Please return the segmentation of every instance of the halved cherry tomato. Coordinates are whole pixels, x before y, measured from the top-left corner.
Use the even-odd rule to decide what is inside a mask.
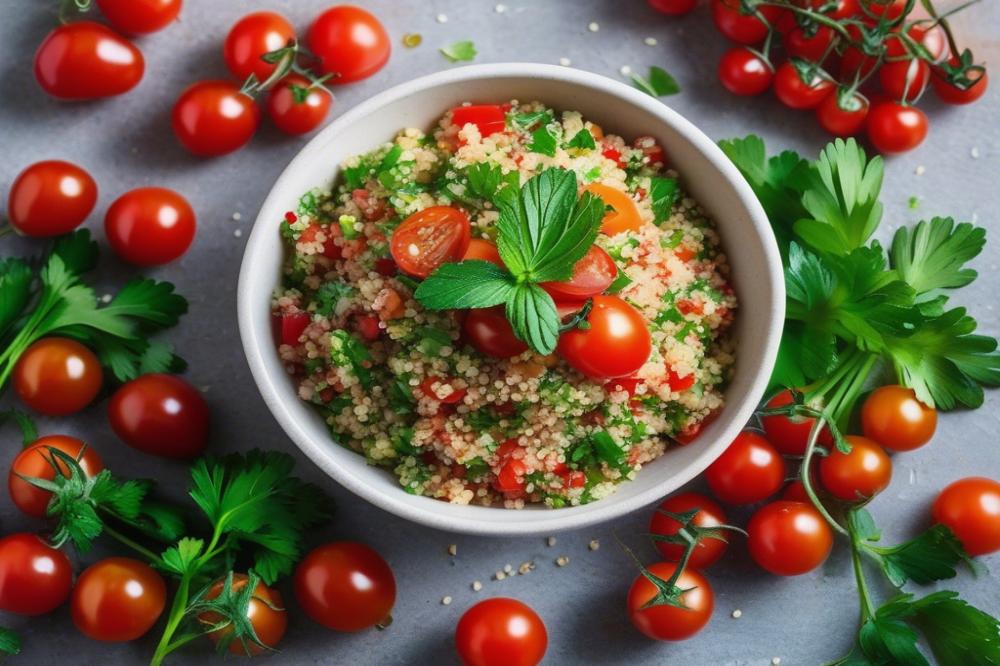
[[[137,35],[146,34],[158,31],[166,27],[176,19],[181,9],[182,0],[96,0],[96,4],[107,19],[115,28],[125,33]]]
[[[593,304],[586,320],[590,326],[586,329],[575,328],[562,334],[557,347],[559,353],[574,368],[591,379],[599,380],[632,375],[646,363],[652,350],[652,339],[642,315],[634,308],[623,300],[615,296],[598,295],[593,298]]]
[[[756,563],[773,574],[784,576],[800,575],[816,568],[824,562],[832,549],[833,541],[832,531],[816,508],[810,504],[780,500],[766,505],[757,511],[750,520],[747,527],[749,552]]]
[[[243,81],[253,74],[262,82],[273,73],[277,63],[269,63],[262,59],[265,54],[283,48],[295,39],[295,30],[291,23],[281,14],[271,11],[258,11],[247,15],[238,20],[230,29],[223,42],[223,55],[226,66],[237,80]]]
[[[103,24],[90,21],[79,21],[58,26],[47,35],[36,52],[34,62],[34,76],[45,92],[57,98],[79,100],[109,97],[125,93],[137,85],[144,74],[144,60],[139,48]]]
[[[165,607],[166,599],[166,585],[161,575],[141,561],[123,557],[110,557],[91,565],[80,575],[72,591],[71,610],[73,622],[83,634],[93,639],[108,642],[122,642],[136,639],[148,632],[156,622]]]
[[[11,224],[20,233],[33,237],[48,237],[61,235],[70,232],[84,222],[93,209],[97,199],[98,189],[96,183],[87,171],[72,163],[58,160],[36,162],[27,167],[14,179],[8,198],[8,216]]]
[[[909,451],[923,446],[933,437],[937,422],[937,413],[934,408],[928,407],[918,400],[912,389],[897,385],[891,385],[876,388],[864,402],[861,412],[862,430],[865,436],[885,447],[894,451]]]
[[[637,206],[628,193],[610,186],[599,183],[593,183],[584,187],[584,191],[589,192],[602,199],[606,206],[610,206],[613,210],[606,213],[601,224],[601,232],[609,236],[628,231],[638,231],[643,225]]]
[[[505,129],[505,114],[499,105],[472,105],[452,108],[452,122],[460,128],[471,123],[477,127],[481,136],[486,137]]]
[[[966,552],[973,557],[1000,551],[1000,483],[992,479],[981,477],[968,477],[954,482],[943,490],[933,504],[933,520],[950,528],[961,542]]]
[[[108,411],[112,429],[127,445],[144,452],[169,458],[188,459],[201,455],[207,443],[209,424],[209,412],[207,404],[199,391],[181,378],[166,374],[151,373],[139,377],[125,384],[116,391],[109,402]]]
[[[774,446],[763,437],[751,431],[742,431],[717,460],[706,469],[705,476],[709,486],[715,496],[729,504],[752,504],[763,500],[777,492],[781,487],[786,476],[786,464]]]
[[[311,317],[308,313],[302,312],[281,315],[279,319],[280,333],[280,343],[288,345],[297,345],[302,334],[311,321]]]
[[[450,382],[439,377],[427,377],[420,383],[420,389],[425,396],[441,402],[445,404],[455,404],[461,401],[467,391],[463,388],[454,389]],[[446,386],[452,387],[452,391],[442,398],[438,398],[438,391],[435,390],[435,385],[439,385],[442,389]]]
[[[667,604],[646,606],[660,591],[642,572],[634,580],[627,596],[627,606],[630,619],[635,627],[646,636],[655,640],[672,641],[684,640],[698,633],[709,621],[714,609],[714,596],[711,586],[706,578],[694,568],[685,568],[675,583],[683,592],[679,598],[684,607]],[[647,571],[663,581],[668,581],[678,567],[676,563],[661,562],[648,566]]]
[[[699,493],[685,492],[666,498],[654,513],[649,526],[650,535],[672,536],[678,533],[682,525],[680,522],[666,515],[662,511],[679,514],[697,510],[692,523],[697,527],[710,528],[726,524],[727,520],[726,515],[722,507],[711,499]],[[704,537],[699,539],[691,554],[687,565],[700,570],[712,565],[722,556],[728,545],[726,540]],[[656,540],[654,544],[666,560],[678,563],[685,548],[680,544]]]
[[[431,206],[408,216],[393,232],[390,242],[390,252],[400,269],[414,277],[426,278],[443,263],[461,260],[470,244],[471,227],[468,217],[462,210],[449,206]]]
[[[521,459],[510,456],[502,461],[493,484],[496,490],[506,493],[515,494],[522,492],[526,486],[525,475],[528,469],[526,463]]]
[[[848,455],[835,448],[820,461],[819,470],[823,487],[833,496],[848,502],[856,502],[868,499],[885,489],[891,481],[892,473],[892,463],[889,457],[880,446],[868,438],[848,434],[845,438],[852,448]]]
[[[579,301],[603,293],[614,281],[617,275],[618,269],[614,261],[608,253],[597,245],[592,245],[585,256],[573,265],[572,275],[569,280],[561,282],[546,282],[539,285],[555,299]]]
[[[38,615],[50,612],[62,604],[69,596],[72,585],[73,571],[72,565],[64,552],[51,547],[36,535],[27,533],[12,533],[0,539],[0,610],[25,615]]]
[[[524,603],[510,598],[498,597],[482,601],[474,605],[463,614],[456,627],[455,634],[455,645],[463,666],[537,666],[543,659],[548,643],[545,625],[537,613]]]
[[[297,567],[294,576],[294,592],[299,604],[311,619],[331,629],[348,632],[359,631],[389,620],[396,596],[396,585],[392,570],[386,562],[375,550],[361,543],[341,541],[321,545],[306,555]]]
[[[222,628],[208,633],[209,638],[216,644],[229,640],[228,651],[233,654],[254,656],[263,653],[267,648],[274,649],[283,637],[287,628],[288,616],[282,596],[278,590],[269,587],[258,580],[246,611],[246,618],[252,626],[257,638],[266,648],[249,641],[230,638],[235,631],[231,623]],[[218,613],[210,611],[198,614],[197,619],[203,626],[212,627],[223,621],[223,616]],[[224,590],[225,579],[215,582],[203,599],[210,600],[217,598]],[[244,574],[234,574],[231,587],[232,592],[239,591],[247,585],[248,577]]]
[[[82,441],[73,437],[62,435],[50,435],[37,439],[19,453],[12,463],[8,478],[8,487],[11,498],[15,506],[27,515],[38,518],[44,518],[53,493],[36,486],[21,477],[36,478],[51,481],[56,477],[56,466],[63,475],[69,475],[68,466],[51,452],[50,448],[66,454],[77,461],[87,477],[92,477],[104,469],[103,463],[97,452]]]
[[[308,133],[320,125],[328,115],[334,97],[322,86],[315,86],[306,78],[297,74],[290,74],[285,77],[269,92],[266,102],[266,108],[269,117],[278,129],[288,134],[296,135]]]
[[[815,108],[828,96],[834,91],[835,85],[830,81],[815,75],[808,83],[803,80],[798,70],[793,64],[786,62],[779,66],[775,76],[774,87],[775,94],[781,102],[790,108],[799,109]]]
[[[468,247],[462,258],[463,261],[473,259],[483,260],[494,264],[501,268],[507,269],[501,258],[497,246],[492,242],[484,239],[472,238]]]
[[[869,101],[858,92],[848,96],[843,95],[840,90],[836,90],[821,101],[816,110],[816,116],[819,123],[827,132],[835,136],[844,137],[851,136],[859,132],[862,127],[869,112]]]
[[[92,402],[99,392],[103,382],[103,369],[97,357],[88,347],[68,338],[52,337],[41,339],[29,346],[18,360],[13,373],[13,388],[20,398],[28,407],[41,414],[49,416],[62,416],[78,412]]]
[[[349,83],[367,78],[381,69],[389,59],[391,51],[391,42],[385,29],[375,16],[361,8],[349,5],[338,5],[326,10],[317,17],[309,29],[307,40],[309,51],[319,57],[321,71],[334,75],[329,82],[333,84]]]
[[[781,14],[781,9],[775,6],[767,5],[758,5],[754,14],[742,14],[740,0],[712,0],[711,5],[712,18],[719,32],[731,40],[742,44],[753,45],[763,41],[768,32],[768,25],[761,21],[759,17],[763,17],[770,25],[774,25]]]
[[[109,208],[105,217],[105,228],[108,240],[112,248],[121,258],[137,266],[154,266],[166,264],[178,258],[186,252],[193,240],[196,232],[196,222],[195,213],[186,199],[175,191],[160,187],[145,187],[132,190],[119,197]]]
[[[809,434],[815,422],[814,418],[809,417],[777,415],[761,418],[763,428],[770,443],[782,453],[786,455],[801,456],[806,452]],[[792,404],[794,399],[790,390],[783,390],[768,401],[766,408],[776,408]],[[818,443],[828,446],[833,443],[832,435],[824,425],[818,437]]]
[[[527,351],[528,347],[525,343],[516,337],[502,307],[474,309],[468,312],[462,324],[464,334],[472,345],[482,354],[496,358],[507,358],[518,355]]]
[[[988,87],[988,75],[985,69],[979,70],[968,70],[966,76],[972,83],[968,88],[962,89],[955,86],[941,73],[935,72],[931,79],[931,83],[938,97],[947,104],[962,105],[972,103],[984,95]],[[949,62],[953,65],[958,63],[957,59],[953,55]]]
[[[251,140],[259,125],[260,113],[258,106],[250,96],[241,92],[239,85],[225,80],[207,80],[194,83],[181,94],[172,109],[172,125],[175,134],[183,146],[195,155],[206,157],[223,155],[237,150]]]

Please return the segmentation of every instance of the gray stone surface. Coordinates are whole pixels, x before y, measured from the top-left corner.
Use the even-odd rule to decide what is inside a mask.
[[[650,663],[763,665],[780,656],[782,664],[813,664],[838,657],[849,648],[855,628],[857,605],[847,554],[840,547],[821,571],[794,579],[773,578],[752,565],[739,538],[709,575],[717,596],[716,614],[706,632],[680,645],[649,642],[632,629],[623,611],[625,592],[636,572],[614,539],[640,545],[649,510],[591,529],[559,534],[557,546],[547,547],[544,538],[490,539],[451,535],[404,522],[365,503],[325,479],[283,435],[258,396],[240,348],[235,317],[235,284],[244,242],[257,209],[279,172],[303,143],[265,126],[247,150],[206,162],[184,153],[169,129],[169,108],[181,89],[193,80],[225,75],[219,45],[230,24],[250,10],[269,7],[283,12],[304,30],[313,16],[333,0],[187,0],[180,24],[138,41],[147,58],[147,75],[136,90],[116,100],[68,105],[46,98],[31,77],[31,54],[54,21],[53,2],[0,1],[0,186],[5,190],[19,169],[41,158],[67,158],[88,168],[101,185],[100,203],[89,224],[103,241],[99,217],[118,193],[150,183],[175,188],[191,200],[199,216],[199,234],[191,251],[179,262],[150,273],[174,281],[191,302],[191,312],[169,337],[191,363],[188,378],[205,391],[213,409],[216,452],[267,446],[295,454],[303,476],[325,485],[341,506],[335,521],[314,539],[358,539],[374,545],[392,564],[400,587],[394,625],[386,631],[344,635],[325,631],[292,606],[292,622],[275,663],[423,664],[456,662],[451,646],[454,625],[466,607],[487,596],[510,595],[530,603],[547,622],[550,639],[547,663]],[[764,136],[772,150],[789,147],[813,156],[827,139],[811,118],[782,108],[772,97],[743,100],[726,94],[715,81],[715,62],[726,46],[712,28],[707,7],[674,21],[652,13],[641,0],[508,1],[506,13],[496,13],[494,1],[433,0],[418,2],[363,1],[383,19],[392,36],[394,52],[389,65],[372,79],[336,90],[334,116],[387,86],[450,66],[435,49],[456,39],[475,39],[479,62],[571,60],[573,66],[616,78],[622,64],[640,71],[655,63],[675,73],[684,91],[666,101],[717,140],[754,131]],[[937,214],[978,221],[997,233],[1000,95],[995,84],[981,103],[968,108],[948,109],[929,98],[930,138],[917,151],[887,161],[882,239],[898,224]],[[929,501],[948,481],[975,473],[1000,478],[996,438],[1000,397],[994,392],[980,411],[945,415],[931,446],[896,458],[894,483],[871,507],[890,540],[910,535],[928,520]],[[95,644],[75,631],[66,608],[41,618],[4,617],[0,622],[24,632],[25,652],[15,663],[140,663],[152,653],[153,636],[125,645]],[[180,498],[187,478],[183,466],[143,455],[122,445],[108,429],[102,404],[79,416],[41,424],[43,432],[73,433],[93,442],[110,468],[124,475],[156,477],[168,493]],[[1000,242],[994,238],[976,264],[983,277],[962,295],[988,334],[1000,334],[996,300]],[[1000,6],[988,2],[972,8],[960,23],[962,37],[991,63],[999,62]],[[983,608],[1000,613],[1000,586],[995,575],[975,580],[965,573],[951,585]],[[106,253],[98,279],[99,288],[109,290],[137,272]],[[40,528],[0,498],[2,532]],[[536,571],[500,582],[489,580],[497,569],[535,559]],[[218,663],[205,644],[180,654],[174,663]],[[37,250],[37,244],[5,237],[1,255]],[[405,32],[421,32],[425,42],[417,49],[403,49],[399,40]],[[13,458],[17,441],[4,431],[5,461]],[[558,555],[569,555],[570,565],[558,569],[553,562]],[[74,558],[82,567],[104,552]],[[734,509],[732,519],[744,521],[748,512]],[[586,544],[600,538],[601,548],[591,553]],[[459,546],[456,558],[445,553],[451,542]],[[478,594],[469,588],[474,579],[485,585]],[[590,21],[601,24],[596,34],[586,29]],[[986,562],[1000,568],[995,555]]]

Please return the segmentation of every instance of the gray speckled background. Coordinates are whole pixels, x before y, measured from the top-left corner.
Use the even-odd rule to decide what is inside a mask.
[[[222,38],[234,20],[253,9],[270,8],[286,13],[301,29],[332,0],[186,0],[181,23],[139,41],[148,64],[140,87],[121,98],[85,104],[59,104],[39,91],[30,73],[32,53],[54,21],[53,2],[2,0],[0,7],[0,188],[5,192],[16,173],[30,162],[58,156],[86,166],[100,183],[100,202],[88,225],[98,231],[105,207],[124,190],[151,183],[175,188],[188,197],[199,215],[199,234],[191,251],[178,263],[153,271],[156,277],[172,280],[191,301],[191,312],[169,336],[191,364],[187,377],[205,390],[213,410],[216,452],[261,447],[287,450],[299,459],[303,476],[326,485],[341,505],[335,521],[314,539],[358,539],[374,545],[391,563],[400,586],[394,624],[386,631],[344,635],[322,630],[291,604],[292,622],[275,663],[423,664],[456,662],[451,646],[454,625],[467,606],[490,595],[511,595],[530,603],[546,621],[550,639],[546,663],[767,664],[779,656],[782,664],[813,664],[838,657],[848,649],[855,631],[857,605],[847,554],[839,548],[820,572],[792,579],[775,578],[754,567],[739,539],[709,574],[717,596],[717,611],[707,630],[683,644],[650,643],[630,626],[623,609],[625,592],[636,571],[614,541],[613,534],[636,544],[650,514],[644,510],[616,523],[559,535],[556,547],[547,547],[543,538],[493,539],[449,535],[405,522],[371,506],[327,481],[286,439],[259,398],[240,349],[235,316],[235,283],[244,241],[258,207],[275,178],[303,143],[265,126],[247,149],[220,159],[202,162],[181,150],[169,130],[169,109],[180,90],[193,80],[226,75],[219,51]],[[457,39],[473,39],[480,52],[477,62],[520,60],[554,62],[565,56],[577,67],[614,77],[625,63],[638,71],[657,63],[677,75],[684,91],[667,102],[717,140],[754,131],[766,137],[771,149],[792,148],[813,156],[827,139],[810,117],[783,108],[770,96],[747,100],[727,95],[715,81],[715,62],[726,46],[713,29],[705,5],[683,19],[668,19],[648,10],[642,0],[513,0],[505,13],[495,13],[493,0],[358,1],[382,18],[392,36],[394,52],[388,67],[369,80],[338,89],[334,116],[385,87],[450,66],[435,49]],[[983,101],[969,108],[946,108],[929,98],[924,106],[933,121],[929,139],[916,152],[888,160],[883,196],[885,214],[880,236],[886,239],[896,225],[937,214],[978,221],[996,234],[1000,161],[1000,95],[995,82]],[[932,445],[895,459],[894,483],[871,507],[890,540],[910,535],[927,521],[930,499],[949,481],[975,473],[1000,478],[997,438],[1000,397],[994,393],[979,412],[944,416]],[[140,663],[152,653],[154,635],[123,646],[90,642],[75,631],[65,608],[41,618],[2,617],[0,623],[23,632],[26,651],[15,663]],[[158,478],[167,493],[180,497],[187,479],[183,467],[127,449],[110,433],[101,404],[78,416],[40,424],[43,432],[63,432],[87,438],[118,473]],[[1000,334],[996,301],[1000,241],[994,237],[975,264],[983,277],[962,295],[988,334]],[[983,2],[957,22],[961,34],[991,65],[999,62],[1000,5]],[[983,608],[1000,613],[1000,586],[995,575],[977,581],[965,574],[949,585]],[[0,500],[0,526],[4,533],[40,527],[15,511],[5,494]],[[108,289],[136,273],[106,253],[97,282]],[[497,569],[534,559],[536,571],[500,582],[489,580]],[[205,644],[181,654],[173,663],[218,663]],[[3,255],[32,251],[35,244],[7,237],[0,241]],[[399,46],[404,32],[421,32],[425,44],[410,51]],[[2,433],[7,458],[14,457],[16,438],[9,430]],[[570,565],[557,569],[553,560],[568,554]],[[77,559],[81,567],[97,558],[100,551]],[[486,587],[476,594],[469,587],[477,578]],[[602,548],[592,553],[586,545],[596,537]],[[458,545],[457,558],[446,555],[450,542]],[[911,195],[920,199],[916,211],[906,205]],[[591,20],[601,24],[597,34],[586,29]],[[747,511],[732,511],[732,519],[745,520]],[[654,48],[642,42],[650,35],[659,41]],[[449,607],[439,603],[446,594],[455,599]],[[985,560],[1000,569],[1000,557]]]

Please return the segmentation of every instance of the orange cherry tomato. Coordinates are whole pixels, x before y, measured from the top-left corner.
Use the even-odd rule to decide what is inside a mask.
[[[161,575],[141,561],[123,557],[110,557],[91,565],[80,576],[72,592],[71,609],[73,622],[82,633],[92,639],[109,642],[122,642],[136,639],[148,632],[156,622],[165,607],[166,599],[166,585]]]
[[[496,265],[501,268],[507,269],[501,258],[497,247],[493,242],[482,239],[475,238],[470,240],[468,247],[462,259],[463,261],[475,259],[487,261]]]
[[[585,256],[574,264],[571,279],[560,282],[546,282],[539,285],[555,299],[579,301],[603,293],[614,281],[617,276],[618,268],[614,261],[608,253],[597,245],[593,245]]]
[[[622,191],[600,183],[592,183],[583,189],[601,198],[606,205],[614,209],[605,214],[601,224],[601,233],[611,236],[628,231],[638,231],[643,225],[637,206],[628,193]]]
[[[464,257],[470,243],[471,226],[467,215],[459,209],[449,206],[432,206],[410,215],[394,230],[390,242],[390,252],[399,268],[414,277],[426,278],[443,263],[458,261]]]
[[[16,393],[27,406],[37,412],[49,416],[61,416],[78,412],[92,402],[100,390],[103,380],[103,371],[99,360],[91,350],[78,342],[67,338],[52,337],[42,339],[30,345],[17,362],[13,375],[13,386]]]
[[[84,222],[93,209],[97,199],[98,189],[94,180],[87,171],[76,165],[66,161],[50,160],[38,162],[27,167],[14,179],[8,198],[8,216],[13,227],[20,233],[33,237],[48,237],[61,235],[70,232]]]
[[[92,477],[104,469],[103,463],[97,452],[82,441],[73,437],[62,435],[51,435],[37,439],[17,455],[11,467],[8,478],[8,489],[13,502],[24,514],[38,518],[45,518],[47,509],[52,493],[28,482],[21,477],[53,480],[56,475],[53,462],[62,474],[69,475],[69,470],[66,464],[57,458],[49,449],[54,449],[66,454],[77,461],[87,477]]]
[[[635,627],[649,638],[665,641],[676,641],[688,639],[703,629],[710,619],[714,609],[714,596],[711,586],[706,578],[694,568],[686,568],[675,583],[683,592],[680,598],[685,608],[667,604],[644,607],[648,602],[656,596],[659,590],[645,575],[639,573],[628,592],[627,606],[630,619]],[[670,562],[658,562],[647,568],[649,572],[664,581],[669,580],[678,565]]]
[[[589,324],[587,329],[576,328],[562,334],[557,347],[559,354],[574,368],[591,379],[608,379],[632,375],[647,362],[652,350],[652,339],[643,317],[637,310],[620,298],[613,296],[598,295],[593,298],[593,305],[586,319]]]
[[[267,648],[275,648],[285,634],[288,620],[282,597],[279,591],[268,587],[262,582],[258,581],[246,612],[246,617],[252,626],[257,637]],[[231,624],[208,634],[210,639],[216,644],[228,640],[228,652],[238,655],[259,655],[266,649],[248,640],[244,643],[237,639],[231,639],[234,630]],[[198,614],[198,622],[210,627],[224,620],[220,614],[212,612]],[[225,580],[218,580],[205,596],[206,600],[216,599],[222,592],[225,584]],[[235,593],[246,586],[248,579],[245,574],[233,574],[232,589]]]
[[[821,482],[828,492],[839,499],[851,502],[861,501],[872,497],[886,488],[891,481],[892,465],[890,458],[878,444],[865,437],[849,435],[845,437],[853,450],[847,455],[835,448],[820,461],[819,469]]]
[[[934,408],[928,407],[918,400],[912,389],[897,385],[882,386],[873,391],[864,402],[861,412],[862,430],[865,436],[894,451],[909,451],[925,445],[932,437],[936,429],[937,413]]]

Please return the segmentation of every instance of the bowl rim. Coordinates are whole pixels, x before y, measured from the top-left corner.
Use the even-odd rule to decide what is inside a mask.
[[[398,84],[361,102],[322,129],[303,146],[279,175],[261,206],[246,245],[238,277],[237,290],[238,328],[247,361],[258,390],[282,430],[308,458],[337,483],[374,505],[410,521],[446,531],[489,536],[532,535],[581,528],[625,515],[665,496],[660,484],[617,502],[614,495],[586,505],[566,509],[518,511],[525,519],[490,522],[485,513],[477,519],[445,514],[418,503],[399,485],[397,493],[385,493],[340,466],[329,451],[328,442],[316,442],[291,414],[286,403],[299,397],[276,385],[266,366],[264,354],[274,349],[270,331],[263,331],[254,325],[254,313],[259,295],[248,291],[255,258],[272,238],[264,232],[268,227],[264,215],[279,201],[287,200],[287,191],[301,165],[315,159],[313,147],[391,102],[440,85],[487,78],[522,78],[555,80],[599,90],[657,116],[693,144],[732,186],[762,244],[767,261],[763,269],[775,288],[764,339],[753,341],[762,351],[762,362],[747,391],[748,397],[763,397],[778,351],[784,315],[784,283],[777,243],[765,213],[747,181],[714,141],[683,116],[659,100],[614,79],[583,70],[548,64],[516,62],[464,66],[436,72]],[[677,488],[685,484],[702,472],[720,455],[736,432],[726,432],[672,477]],[[730,422],[742,428],[758,405],[747,400],[738,407]],[[515,510],[497,509],[508,514]]]

